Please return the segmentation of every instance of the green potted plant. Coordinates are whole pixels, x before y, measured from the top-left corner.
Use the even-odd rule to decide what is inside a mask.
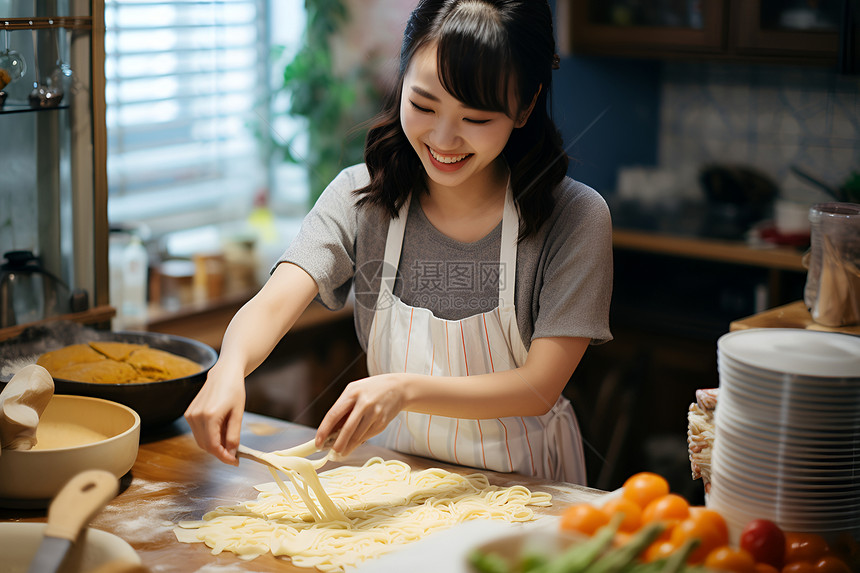
[[[287,161],[307,166],[309,173],[309,206],[313,205],[329,182],[346,166],[362,161],[366,128],[364,124],[376,110],[379,94],[372,80],[371,70],[366,65],[352,66],[346,71],[338,71],[330,40],[350,21],[346,5],[340,0],[305,0],[307,18],[301,48],[283,67],[281,84],[273,95],[285,94],[288,104],[284,110],[273,110],[273,116],[286,115],[303,119],[308,139],[307,153],[297,154],[294,144],[301,133],[295,133],[284,139],[276,136],[271,138],[275,153]],[[276,58],[282,59],[284,46],[276,48]]]

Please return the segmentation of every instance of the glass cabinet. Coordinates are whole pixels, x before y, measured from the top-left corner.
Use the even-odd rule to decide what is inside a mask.
[[[840,48],[840,34],[845,35],[852,32],[846,28],[845,0],[735,0],[733,12],[736,32],[734,42],[739,52],[791,55],[808,58],[836,59]]]
[[[848,9],[852,0],[558,0],[565,14],[560,20],[567,23],[569,49],[575,53],[632,57],[672,58],[681,56],[730,60],[752,60],[826,66],[845,68],[844,61],[856,61],[857,14]]]
[[[104,2],[95,0],[0,0],[0,159],[0,257],[11,251],[32,251],[44,270],[66,286],[71,300],[60,305],[64,317],[81,322],[98,323],[109,319],[113,311],[108,305],[108,245],[104,71]],[[8,326],[8,322],[0,331],[0,340],[14,335],[25,325]]]
[[[568,0],[570,7],[571,42],[573,51],[579,52],[627,55],[633,54],[644,55],[659,53],[665,54],[666,50],[699,52],[706,51],[716,52],[722,49],[724,44],[724,0],[664,0],[654,1],[630,0]]]

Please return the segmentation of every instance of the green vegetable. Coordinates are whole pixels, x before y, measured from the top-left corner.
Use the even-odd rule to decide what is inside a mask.
[[[623,513],[617,513],[609,523],[597,530],[590,539],[573,546],[556,558],[552,560],[544,566],[533,571],[532,573],[578,573],[586,571],[591,564],[609,547],[624,517]]]
[[[538,571],[549,562],[549,558],[546,554],[529,551],[524,553],[520,560],[518,570],[522,573],[534,573]]]
[[[468,556],[469,563],[480,573],[511,573],[510,567],[505,559],[497,553],[491,552],[486,553],[479,550],[474,550]]]
[[[641,528],[625,545],[612,549],[604,554],[588,569],[588,573],[620,573],[635,562],[636,558],[652,543],[656,540],[665,529],[665,525],[659,522],[653,522]]]
[[[660,559],[655,561],[647,563],[638,561],[633,562],[625,569],[625,573],[662,573],[666,560],[664,559]]]
[[[660,573],[680,573],[686,571],[686,563],[689,556],[700,544],[700,539],[693,538],[688,540],[679,548],[672,553],[665,561]]]

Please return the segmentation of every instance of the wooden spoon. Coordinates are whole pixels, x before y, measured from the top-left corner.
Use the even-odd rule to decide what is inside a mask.
[[[53,499],[48,510],[48,522],[41,542],[34,559],[30,565],[28,573],[51,573],[58,570],[66,554],[81,531],[89,522],[118,492],[118,479],[111,473],[104,470],[93,469],[82,472],[70,479]]]

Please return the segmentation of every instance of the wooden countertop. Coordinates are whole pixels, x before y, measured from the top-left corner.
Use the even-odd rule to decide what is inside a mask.
[[[187,544],[177,542],[172,528],[178,521],[199,519],[208,511],[217,507],[254,499],[257,494],[254,485],[271,481],[269,472],[260,465],[243,460],[238,467],[228,466],[198,448],[184,420],[180,419],[160,435],[143,436],[136,462],[130,472],[122,478],[119,495],[90,523],[91,527],[113,533],[128,542],[137,552],[146,568],[159,573],[189,573],[202,570],[277,572],[300,571],[306,573],[314,570],[292,566],[289,561],[267,554],[251,561],[243,561],[230,552],[214,555],[203,543]],[[282,449],[307,441],[313,437],[314,429],[247,412],[243,421],[242,442],[250,447],[266,451]],[[557,515],[573,503],[595,499],[606,492],[575,485],[536,479],[519,475],[484,472],[493,484],[504,486],[521,484],[535,490],[547,491],[553,495],[553,507],[537,509],[541,515]],[[406,461],[413,469],[441,467],[463,474],[475,472],[470,468],[461,468],[364,444],[342,463],[359,465],[373,456]],[[0,521],[46,521],[46,510],[0,509]]]
[[[613,232],[613,244],[615,248],[700,259],[768,268],[778,270],[803,272],[807,270],[802,261],[803,254],[794,248],[773,246],[756,248],[739,241],[692,237],[616,228]]]
[[[736,320],[730,323],[730,330],[734,331],[752,328],[795,328],[860,335],[860,325],[837,327],[830,327],[818,324],[813,319],[805,303],[801,300],[773,308],[751,316]]]

